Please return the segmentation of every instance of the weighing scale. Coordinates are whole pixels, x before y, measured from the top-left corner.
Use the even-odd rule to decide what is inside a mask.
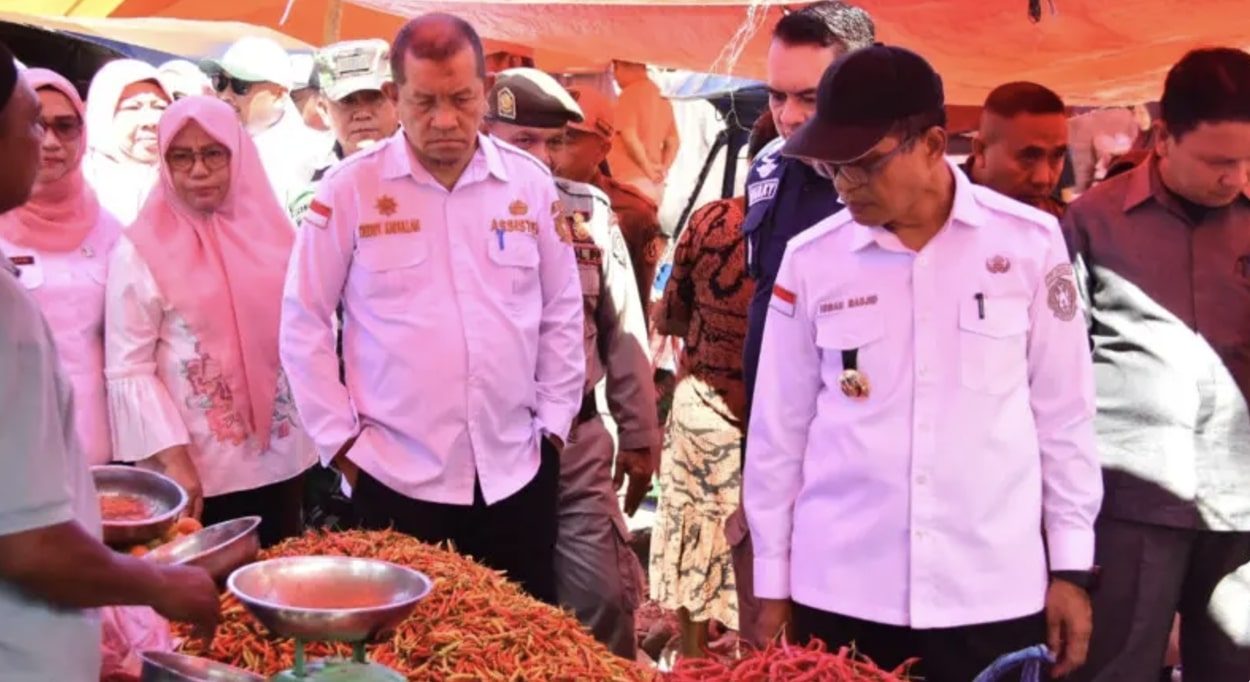
[[[270,682],[406,682],[406,676],[392,669],[367,660],[366,644],[401,624],[432,588],[432,580],[419,572],[390,562],[346,557],[309,556],[275,559],[255,563],[236,570],[227,581],[228,588],[259,621],[275,635],[295,639],[295,666],[269,678]],[[343,642],[353,645],[351,658],[334,658],[308,661],[305,649],[308,642]]]

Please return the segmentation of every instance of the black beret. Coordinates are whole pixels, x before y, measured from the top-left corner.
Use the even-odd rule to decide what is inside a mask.
[[[565,88],[549,75],[539,70],[526,67],[520,67],[499,72],[487,98],[488,107],[487,120],[534,128],[561,128],[571,123],[577,123],[583,120],[582,110]]]
[[[0,41],[0,110],[6,106],[16,88],[19,73],[15,57],[5,44]]]

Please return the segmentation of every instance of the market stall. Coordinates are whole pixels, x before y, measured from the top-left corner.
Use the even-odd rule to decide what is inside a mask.
[[[472,22],[484,37],[532,47],[539,65],[554,72],[600,64],[614,57],[674,67],[754,78],[763,78],[768,30],[789,3],[734,0],[475,0],[255,0],[244,5],[203,0],[0,0],[0,10],[84,17],[161,17],[243,21],[277,30],[316,45],[324,40],[325,20],[334,4],[341,2],[338,35],[343,39],[392,36],[404,18],[430,11],[451,11]],[[914,0],[863,0],[859,3],[873,14],[882,40],[904,45],[927,56],[946,79],[948,103],[978,104],[993,86],[1012,80],[1029,79],[1055,88],[1072,104],[1131,104],[1156,98],[1166,69],[1189,49],[1208,44],[1244,45],[1245,5],[1238,0],[1116,0],[1059,0],[1041,4],[1040,22],[1030,21],[1028,0],[918,2]]]

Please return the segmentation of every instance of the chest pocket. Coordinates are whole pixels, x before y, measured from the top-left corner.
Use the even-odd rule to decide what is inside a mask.
[[[839,379],[845,367],[843,361],[843,351],[855,350],[856,367],[868,380],[874,391],[882,379],[893,371],[890,365],[891,360],[884,348],[885,322],[882,312],[876,306],[844,311],[816,318],[816,344],[820,350],[825,384],[840,392],[838,387]]]
[[[536,300],[541,294],[539,287],[539,269],[540,257],[536,240],[528,235],[511,234],[505,235],[504,246],[500,248],[496,235],[492,232],[488,247],[489,259],[496,267],[495,279],[500,283],[500,292],[512,306],[523,306],[527,301]]]
[[[397,310],[413,304],[412,295],[419,286],[422,264],[428,259],[428,246],[421,232],[403,235],[390,235],[361,239],[357,246],[354,264],[360,267],[354,274],[357,280],[359,292],[368,299],[368,306],[380,309]]]
[[[1030,323],[1027,299],[1019,298],[985,298],[982,303],[970,296],[961,306],[959,311],[960,341],[959,357],[961,382],[968,390],[997,395],[1006,394],[1027,386],[1028,377],[1027,348],[1027,334]]]

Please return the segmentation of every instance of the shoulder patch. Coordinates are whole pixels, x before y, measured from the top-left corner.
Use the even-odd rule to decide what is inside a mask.
[[[1061,321],[1070,321],[1075,318],[1078,308],[1078,296],[1075,284],[1074,272],[1071,264],[1062,263],[1053,267],[1046,275],[1045,280],[1047,288],[1047,300],[1048,306],[1054,316]]]
[[[332,211],[331,207],[316,199],[312,199],[309,204],[303,218],[301,225],[305,224],[310,225],[319,229],[326,229],[332,216]]]

